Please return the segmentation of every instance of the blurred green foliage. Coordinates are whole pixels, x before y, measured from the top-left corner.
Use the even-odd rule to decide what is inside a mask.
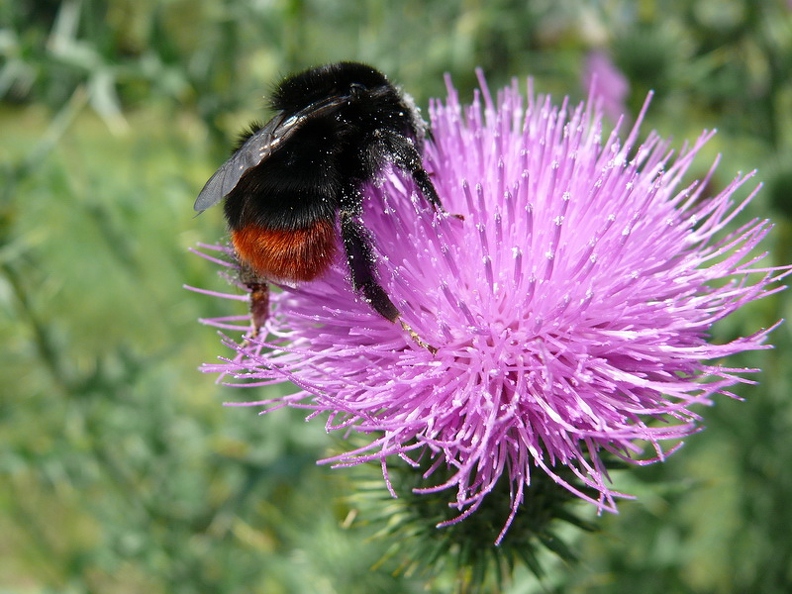
[[[0,0],[0,376],[0,589],[11,592],[284,592],[444,592],[453,586],[447,578],[429,582],[394,571],[399,562],[376,564],[389,547],[353,522],[349,473],[314,466],[330,445],[319,420],[306,424],[298,410],[258,417],[253,409],[221,409],[220,402],[253,396],[215,385],[195,367],[222,352],[215,333],[196,325],[196,318],[239,312],[216,300],[184,291],[182,284],[223,289],[211,265],[187,252],[198,241],[213,241],[224,235],[219,211],[194,219],[191,201],[249,119],[261,117],[262,98],[281,75],[308,65],[344,59],[367,61],[386,72],[426,106],[429,97],[444,95],[443,73],[450,72],[464,99],[473,95],[475,66],[483,66],[493,89],[514,76],[534,75],[539,91],[581,98],[580,69],[587,51],[606,48],[631,82],[628,109],[635,115],[649,88],[657,92],[644,129],[687,140],[706,127],[721,130],[707,154],[725,153],[714,184],[723,184],[737,171],[758,168],[767,185],[745,216],[774,217],[778,224],[769,242],[773,264],[792,262],[792,6],[781,0],[607,0],[584,2],[541,0],[407,0],[397,3],[330,0]],[[792,423],[790,326],[774,332],[775,350],[751,354],[727,364],[760,367],[759,386],[739,386],[744,403],[723,398],[704,412],[707,428],[666,464],[614,475],[617,487],[640,497],[621,506],[622,514],[597,520],[600,532],[572,535],[581,562],[571,567],[549,561],[543,583],[518,570],[509,592],[789,592],[792,588]],[[792,313],[789,293],[753,305],[715,329],[720,340],[754,331]]]

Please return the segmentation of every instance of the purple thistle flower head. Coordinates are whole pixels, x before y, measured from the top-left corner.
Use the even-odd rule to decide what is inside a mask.
[[[430,104],[433,141],[426,146],[425,163],[447,211],[464,215],[463,219],[434,211],[420,196],[410,177],[397,170],[386,171],[381,180],[366,187],[363,219],[375,246],[380,281],[410,327],[437,352],[421,347],[398,325],[385,320],[353,291],[343,257],[321,279],[273,294],[267,335],[238,343],[227,336],[225,342],[236,355],[202,368],[233,384],[254,387],[291,380],[300,390],[292,395],[246,403],[270,410],[289,405],[327,414],[327,429],[371,434],[369,445],[324,461],[343,466],[379,460],[388,481],[386,459],[395,456],[425,468],[428,481],[439,467],[447,479],[422,492],[455,489],[456,521],[474,512],[501,477],[511,483],[511,509],[499,541],[530,489],[534,473],[545,473],[602,510],[615,511],[615,497],[601,456],[605,453],[639,465],[661,460],[698,427],[693,405],[709,403],[752,370],[723,367],[718,361],[733,353],[764,348],[769,329],[719,345],[708,342],[710,326],[747,303],[779,290],[773,283],[790,272],[789,268],[761,268],[754,250],[772,226],[766,220],[754,220],[731,232],[726,227],[751,198],[735,202],[734,195],[752,176],[738,176],[714,198],[702,195],[705,184],[682,181],[692,161],[712,133],[706,132],[676,156],[655,132],[638,145],[638,123],[622,143],[616,130],[604,138],[600,115],[590,102],[575,107],[533,94],[530,82],[526,101],[515,82],[492,99],[481,76],[481,89],[470,106],[462,106],[449,81],[449,99]],[[206,320],[223,330],[247,330],[241,318]],[[570,468],[585,487],[581,490],[561,477],[562,468]]]
[[[625,102],[628,97],[630,89],[629,81],[621,71],[616,67],[608,53],[603,50],[594,50],[588,54],[585,60],[582,76],[582,80],[585,88],[590,89],[592,96],[602,102],[601,108],[604,115],[614,122],[618,121],[627,112]]]

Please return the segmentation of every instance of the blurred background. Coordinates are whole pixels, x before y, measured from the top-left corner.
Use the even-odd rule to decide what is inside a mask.
[[[344,59],[364,60],[390,75],[426,109],[429,97],[444,97],[443,73],[450,73],[464,100],[473,97],[475,66],[483,67],[492,88],[531,74],[538,91],[584,99],[587,64],[605,60],[624,76],[623,108],[634,118],[650,88],[656,92],[643,132],[655,128],[679,146],[706,128],[719,128],[694,172],[703,176],[717,153],[724,154],[711,188],[716,192],[738,172],[758,168],[765,187],[742,218],[771,217],[777,224],[767,243],[769,266],[792,263],[792,3],[780,0],[406,0],[399,2],[323,0],[0,0],[0,514],[0,592],[129,593],[380,593],[449,591],[449,583],[401,574],[394,558],[374,567],[389,543],[369,540],[364,522],[349,524],[350,472],[315,466],[331,445],[320,418],[308,424],[300,411],[285,410],[260,418],[252,408],[222,408],[222,402],[261,396],[218,386],[196,367],[225,353],[214,331],[197,323],[197,318],[244,312],[244,307],[183,290],[183,284],[223,290],[214,266],[187,251],[198,242],[217,242],[225,233],[220,209],[194,218],[192,201],[249,120],[266,117],[263,98],[282,75],[304,67]],[[621,503],[621,514],[596,520],[600,532],[569,535],[582,561],[569,567],[550,557],[543,583],[518,570],[508,592],[786,593],[792,590],[792,407],[791,325],[785,324],[771,335],[776,348],[727,361],[730,366],[761,367],[757,385],[737,386],[743,402],[724,397],[704,413],[706,428],[665,464],[613,474],[616,488],[639,496]],[[785,292],[751,305],[713,330],[720,342],[792,316],[792,293]]]

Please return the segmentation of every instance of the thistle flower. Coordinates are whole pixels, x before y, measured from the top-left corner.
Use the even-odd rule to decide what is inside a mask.
[[[700,417],[694,410],[756,370],[724,367],[719,361],[734,353],[765,348],[769,328],[719,345],[708,341],[711,325],[746,304],[780,290],[774,283],[791,269],[760,267],[755,249],[771,228],[767,220],[752,220],[733,232],[727,227],[757,192],[738,202],[734,197],[754,174],[739,175],[715,197],[702,195],[714,168],[701,183],[682,181],[694,158],[713,133],[705,132],[676,156],[654,131],[639,145],[638,128],[647,106],[623,143],[617,129],[604,138],[600,115],[590,102],[572,107],[566,99],[558,107],[528,86],[526,102],[515,82],[492,98],[480,74],[481,89],[470,106],[463,106],[449,81],[447,100],[429,106],[433,140],[426,148],[426,166],[448,212],[463,214],[464,220],[428,208],[409,176],[389,169],[378,183],[366,186],[363,219],[374,241],[380,280],[408,325],[437,352],[419,346],[401,327],[380,317],[352,290],[343,257],[321,279],[273,294],[268,334],[237,342],[226,332],[225,343],[236,355],[202,368],[233,384],[254,387],[290,381],[300,389],[293,395],[243,403],[271,410],[291,405],[327,415],[326,430],[369,434],[368,444],[323,461],[343,467],[369,461],[380,461],[389,487],[387,460],[394,456],[425,469],[425,478],[436,483],[418,492],[454,491],[455,523],[474,512],[502,477],[509,482],[510,514],[504,518],[500,542],[540,472],[603,511],[615,511],[619,494],[610,487],[604,454],[640,465],[662,460],[696,429]],[[247,331],[244,316],[205,321],[225,331]],[[233,275],[234,263],[228,248],[213,247]]]
[[[620,70],[616,67],[608,53],[603,50],[594,50],[587,55],[584,64],[582,80],[584,87],[591,90],[592,94],[602,101],[601,109],[605,116],[615,123],[627,112],[625,102],[630,92],[630,85],[628,80]]]

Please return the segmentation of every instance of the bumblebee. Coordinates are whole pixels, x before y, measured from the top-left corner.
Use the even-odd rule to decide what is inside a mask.
[[[402,94],[380,71],[361,63],[343,62],[316,67],[285,78],[275,89],[270,104],[276,114],[266,125],[254,124],[241,141],[233,154],[206,183],[195,201],[194,209],[200,212],[225,199],[224,210],[233,246],[242,270],[241,278],[251,291],[251,316],[255,333],[266,321],[269,314],[269,281],[294,283],[316,279],[330,266],[341,244],[345,253],[353,289],[364,298],[379,315],[392,322],[399,321],[418,343],[426,346],[400,318],[400,313],[377,280],[369,233],[362,223],[363,186],[379,176],[388,162],[409,174],[429,204],[439,211],[443,208],[431,179],[421,163],[427,127],[410,98]]]

